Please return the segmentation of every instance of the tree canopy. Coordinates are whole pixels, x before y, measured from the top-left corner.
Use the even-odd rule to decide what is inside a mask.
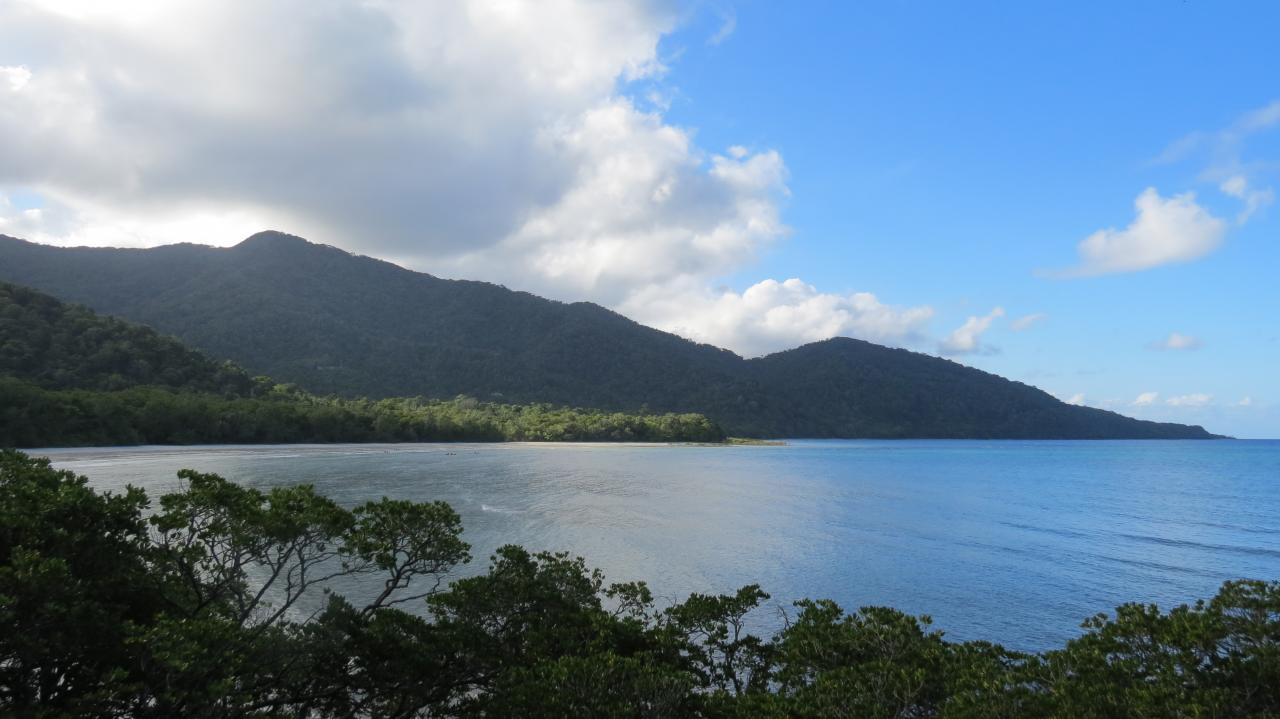
[[[451,441],[723,441],[724,432],[704,416],[688,413],[627,413],[560,407],[543,404],[513,405],[479,401],[465,396],[444,400],[394,398],[372,401],[359,398],[320,397],[263,376],[253,377],[231,362],[218,362],[148,328],[105,316],[28,289],[0,283],[0,447],[142,444]]]
[[[305,486],[253,490],[214,475],[182,470],[183,487],[152,502],[143,492],[99,493],[84,478],[14,451],[0,452],[0,714],[24,717],[100,716],[133,717],[866,717],[1255,718],[1280,716],[1280,582],[1229,581],[1213,599],[1167,611],[1134,603],[1086,621],[1082,636],[1043,654],[1018,653],[989,642],[950,642],[924,618],[877,606],[848,611],[830,601],[799,601],[783,629],[767,639],[751,633],[752,615],[769,596],[755,585],[728,595],[695,595],[661,607],[643,582],[612,583],[578,557],[505,546],[494,553],[484,574],[455,578],[470,556],[458,516],[447,504],[383,499],[345,508]],[[364,600],[324,592],[328,578],[363,576],[373,589]],[[308,595],[320,595],[319,612],[298,612]]]

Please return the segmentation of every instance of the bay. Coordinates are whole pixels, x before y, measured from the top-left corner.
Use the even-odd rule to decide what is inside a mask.
[[[645,579],[663,603],[679,601],[690,592],[731,592],[743,584],[758,583],[773,597],[756,618],[758,631],[768,634],[797,598],[831,598],[846,608],[884,604],[928,616],[953,640],[985,639],[1028,651],[1051,648],[1080,633],[1081,620],[1127,601],[1155,602],[1164,607],[1211,596],[1225,579],[1280,579],[1280,441],[832,441],[791,441],[785,446],[686,446],[611,444],[485,444],[162,447],[30,450],[89,478],[98,489],[118,490],[130,482],[154,496],[179,488],[175,473],[181,467],[216,473],[255,488],[308,482],[346,506],[381,497],[448,501],[461,514],[475,559],[462,573],[482,572],[493,549],[507,543],[580,555],[615,581]]]

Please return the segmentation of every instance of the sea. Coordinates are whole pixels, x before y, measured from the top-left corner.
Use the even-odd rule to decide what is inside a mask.
[[[644,580],[663,606],[680,601],[691,593],[729,593],[746,584],[759,584],[771,597],[752,617],[756,633],[768,637],[794,615],[797,599],[832,599],[847,610],[880,605],[931,618],[931,628],[956,641],[983,639],[1028,652],[1050,649],[1082,633],[1081,621],[1127,602],[1154,603],[1164,608],[1211,597],[1224,581],[1237,578],[1280,580],[1280,441],[826,441],[794,440],[782,446],[728,446],[548,443],[145,447],[28,450],[89,478],[101,490],[118,491],[130,483],[155,496],[181,488],[176,471],[188,467],[259,488],[306,483],[346,506],[384,497],[447,501],[461,514],[474,559],[455,576],[484,572],[493,550],[506,543],[582,556],[612,581]],[[358,595],[368,587],[336,587]]]

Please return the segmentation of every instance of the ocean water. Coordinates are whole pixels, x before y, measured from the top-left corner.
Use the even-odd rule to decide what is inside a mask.
[[[156,495],[177,488],[176,470],[186,467],[222,475],[254,487],[308,482],[346,506],[381,497],[449,501],[462,516],[475,559],[462,573],[482,572],[493,549],[507,543],[580,554],[614,580],[646,580],[662,602],[676,602],[691,592],[727,592],[757,582],[773,597],[756,617],[758,633],[769,635],[796,598],[832,598],[847,609],[882,604],[933,617],[934,626],[955,640],[986,639],[1024,650],[1048,649],[1080,633],[1080,621],[1127,601],[1155,602],[1163,607],[1210,597],[1224,580],[1236,578],[1280,579],[1280,441],[795,441],[781,447],[526,444],[356,445],[32,450],[110,490],[132,483]],[[359,595],[361,586],[338,589]]]

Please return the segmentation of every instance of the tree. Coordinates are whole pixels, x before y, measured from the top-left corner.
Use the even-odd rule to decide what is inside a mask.
[[[210,474],[182,470],[183,487],[152,504],[143,492],[98,493],[83,478],[17,451],[0,451],[0,715],[25,717],[498,717],[936,717],[950,719],[1213,717],[1217,719],[1273,719],[1280,715],[1280,582],[1229,581],[1213,599],[1167,611],[1135,603],[1086,621],[1084,634],[1055,651],[1029,656],[986,642],[950,643],[923,618],[876,606],[848,613],[831,601],[802,601],[781,631],[767,640],[749,632],[752,616],[769,596],[753,584],[725,596],[694,594],[683,602],[659,609],[643,582],[609,583],[579,557],[504,546],[494,554],[487,572],[445,582],[470,556],[458,517],[448,505],[384,499],[346,509],[305,485],[258,491]],[[327,591],[334,578],[365,576],[372,589],[364,602]]]

